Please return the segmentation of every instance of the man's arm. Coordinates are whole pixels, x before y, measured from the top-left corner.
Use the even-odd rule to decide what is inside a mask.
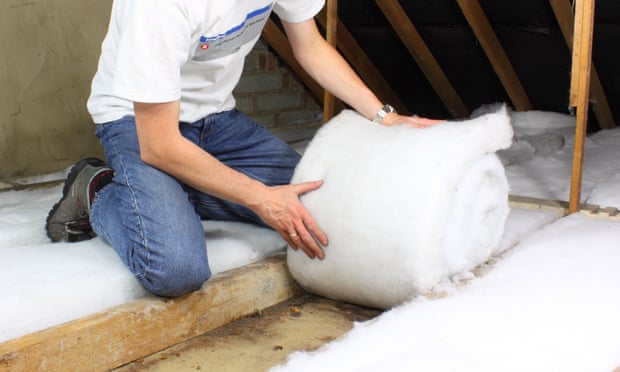
[[[134,103],[137,131],[141,157],[144,162],[165,172],[185,183],[208,194],[246,206],[255,212],[267,224],[276,230],[291,246],[302,249],[310,258],[323,257],[323,252],[313,238],[314,235],[323,245],[327,245],[327,238],[312,217],[299,200],[299,195],[316,189],[322,185],[320,181],[291,185],[269,187],[223,164],[214,157],[183,137],[178,127],[180,104],[176,101],[167,103]],[[297,234],[299,238],[291,238],[291,234]]]
[[[371,120],[384,105],[364,83],[337,51],[327,43],[318,30],[314,18],[304,22],[298,23],[282,22],[295,57],[304,69],[323,87],[367,118]],[[404,123],[417,127],[425,127],[434,125],[443,121],[423,118],[415,116],[403,116],[396,113],[388,113],[382,121],[382,125],[392,125]]]

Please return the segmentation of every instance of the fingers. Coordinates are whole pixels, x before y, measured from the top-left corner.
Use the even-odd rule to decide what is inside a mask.
[[[410,125],[417,128],[425,128],[433,126],[445,122],[445,120],[441,120],[425,118],[414,116],[413,115],[413,119]]]
[[[445,120],[432,119],[423,117],[415,116],[417,115],[409,116],[398,115],[391,119],[388,123],[382,122],[382,125],[386,125],[390,126],[395,125],[406,124],[412,127],[419,128],[427,128],[435,125],[440,124],[445,122]]]
[[[326,235],[318,225],[309,213],[304,219],[304,225],[306,229],[309,233],[308,235],[313,236],[321,245],[326,246],[328,245],[328,240]],[[313,241],[314,243],[314,238]]]
[[[441,120],[426,118],[417,116],[413,115],[415,116],[404,117],[407,118],[405,122],[404,123],[416,128],[427,128],[445,122],[445,120]]]
[[[270,188],[270,194],[269,202],[261,205],[267,207],[256,211],[266,223],[274,228],[289,245],[294,250],[300,249],[311,259],[317,258],[324,259],[324,252],[320,245],[326,246],[328,242],[326,235],[319,227],[314,219],[300,201],[299,196],[305,193],[318,189],[324,183],[321,181],[312,181],[296,184],[274,186]]]
[[[283,232],[285,233],[281,233],[282,238],[284,239],[293,250],[297,250],[301,247],[299,243],[300,241],[299,235],[295,232],[287,232],[289,233]],[[312,259],[316,257],[310,251],[306,253],[308,257]],[[294,231],[294,228],[290,230]],[[306,252],[305,249],[304,252]]]
[[[311,259],[317,258],[322,259],[324,258],[324,252],[319,243],[326,247],[327,243],[327,238],[324,233],[313,224],[307,224],[301,223],[296,225],[294,229],[289,229],[289,232],[283,236],[285,239],[294,250],[300,249]]]
[[[293,221],[293,225],[285,230],[286,231],[281,234],[284,238],[294,250],[300,249],[311,259],[317,258],[322,259],[324,258],[324,252],[321,246],[328,246],[328,240],[326,234],[319,227],[315,220],[305,208],[299,213],[301,214],[300,219]]]
[[[291,185],[291,187],[294,187],[297,194],[299,196],[304,194],[315,190],[321,187],[323,183],[322,179],[317,181],[310,181]]]

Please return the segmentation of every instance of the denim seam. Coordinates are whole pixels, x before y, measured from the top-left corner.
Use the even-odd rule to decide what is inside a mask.
[[[141,273],[133,273],[137,276],[141,276],[146,278],[146,274],[151,265],[150,261],[150,257],[151,253],[145,233],[145,231],[139,211],[139,207],[137,201],[137,197],[135,196],[135,192],[133,188],[128,186],[132,183],[129,182],[128,173],[125,167],[125,164],[123,154],[117,151],[117,145],[116,141],[112,138],[110,138],[110,141],[114,142],[113,148],[119,160],[118,162],[122,169],[122,172],[125,183],[129,189],[131,197],[133,211],[135,215],[134,217],[137,221],[137,225],[139,229],[140,238],[142,241],[143,246],[146,252],[145,267],[141,268]],[[132,253],[134,250],[132,247]]]

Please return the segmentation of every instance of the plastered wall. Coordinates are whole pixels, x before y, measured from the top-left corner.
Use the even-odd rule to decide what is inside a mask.
[[[86,101],[90,88],[90,82],[96,66],[101,44],[107,25],[112,0],[2,0],[0,4],[0,179],[34,175],[62,169],[83,156],[102,154],[94,133],[94,128],[86,110]]]

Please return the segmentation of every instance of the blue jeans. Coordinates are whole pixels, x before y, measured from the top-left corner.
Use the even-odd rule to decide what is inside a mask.
[[[91,223],[96,234],[113,247],[130,270],[148,291],[159,296],[173,297],[198,289],[211,275],[207,258],[205,237],[201,219],[240,221],[264,225],[263,221],[250,210],[240,205],[216,198],[187,186],[168,174],[146,164],[140,158],[134,117],[125,117],[116,121],[97,125],[96,133],[104,148],[107,161],[115,172],[114,181],[98,192],[92,206]],[[267,130],[236,110],[211,115],[195,123],[179,123],[181,134],[229,166],[268,185],[288,184],[300,155]]]

